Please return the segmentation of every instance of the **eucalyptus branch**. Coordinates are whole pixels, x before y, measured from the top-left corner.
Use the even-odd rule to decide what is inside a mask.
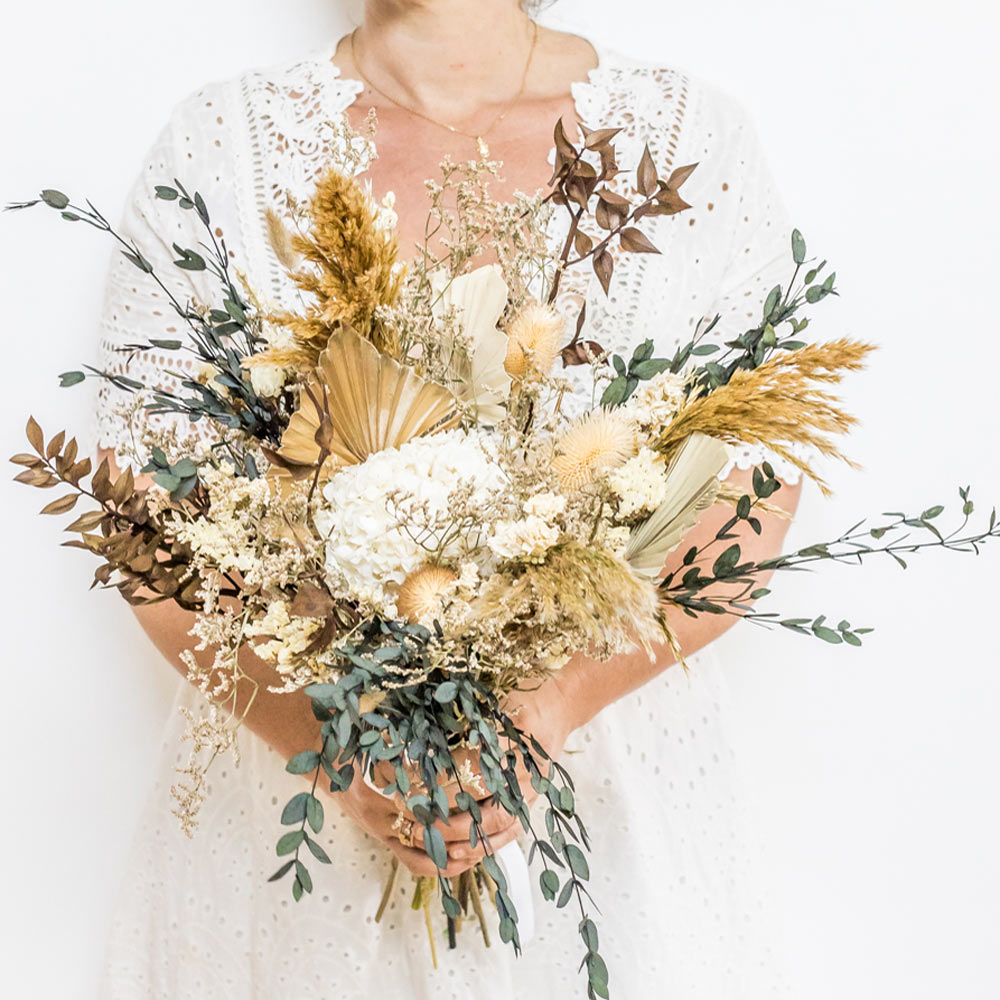
[[[82,222],[111,236],[129,262],[153,280],[178,316],[187,324],[193,348],[178,340],[151,338],[147,344],[127,344],[129,356],[138,351],[157,349],[173,351],[185,350],[218,370],[211,384],[181,378],[181,385],[193,394],[184,396],[168,389],[152,389],[152,402],[145,406],[150,414],[181,413],[193,420],[207,417],[231,429],[238,428],[257,439],[277,445],[288,414],[282,411],[282,402],[270,403],[259,398],[242,366],[243,360],[257,351],[264,340],[254,331],[248,307],[230,274],[227,250],[211,227],[209,212],[200,194],[189,194],[182,184],[175,180],[176,187],[157,185],[156,198],[167,202],[176,201],[181,209],[193,211],[208,234],[208,242],[198,244],[208,255],[173,244],[177,267],[188,272],[210,271],[221,284],[224,292],[223,308],[208,309],[205,315],[182,303],[135,243],[122,236],[89,200],[86,208],[75,205],[61,192],[47,188],[37,200],[10,205],[7,209],[24,209],[41,203],[59,212],[66,221]],[[91,375],[105,380],[124,392],[135,392],[148,387],[135,379],[85,365],[80,370],[64,372],[60,384],[71,387]],[[222,339],[242,335],[243,348],[239,350]]]
[[[995,507],[991,513],[986,530],[959,537],[968,522],[968,516],[975,509],[968,498],[969,488],[959,490],[964,503],[962,508],[966,515],[961,525],[946,536],[931,522],[943,512],[943,506],[930,507],[915,517],[892,513],[884,515],[895,519],[891,522],[870,529],[860,530],[867,520],[860,522],[831,542],[816,544],[793,553],[785,554],[759,564],[760,573],[781,570],[799,570],[812,563],[820,561],[848,562],[862,564],[865,559],[877,555],[890,555],[904,570],[907,566],[900,554],[912,554],[929,549],[939,548],[955,552],[979,552],[979,547],[991,538],[1000,537]],[[906,528],[925,531],[934,536],[931,541],[909,542],[910,532],[897,541],[875,546],[861,540],[868,537],[877,540]]]
[[[858,522],[830,541],[764,560],[742,562],[739,543],[729,546],[708,569],[699,564],[702,556],[711,546],[734,537],[730,532],[740,520],[755,521],[751,512],[777,481],[766,462],[762,471],[754,469],[755,500],[744,494],[738,503],[736,516],[728,521],[709,542],[689,549],[683,559],[684,575],[677,581],[678,570],[665,576],[658,588],[662,600],[694,617],[700,614],[727,614],[765,626],[776,625],[801,634],[810,634],[832,643],[862,644],[858,637],[872,630],[868,628],[853,628],[845,618],[834,628],[828,627],[826,615],[815,618],[782,618],[775,612],[756,612],[745,601],[757,601],[772,593],[768,587],[753,587],[760,578],[781,570],[802,572],[815,562],[828,561],[859,565],[870,557],[889,555],[904,569],[908,566],[902,556],[937,548],[955,552],[977,552],[988,539],[1000,536],[1000,524],[993,508],[985,530],[963,535],[975,509],[969,487],[959,488],[963,518],[956,528],[945,535],[933,522],[945,511],[942,505],[934,505],[915,517],[895,512],[884,514],[893,521],[867,529],[868,519]],[[742,587],[734,594],[712,594],[711,589],[721,585]],[[909,541],[911,531],[925,531],[934,537],[926,541]],[[903,530],[902,538],[882,544],[871,544]],[[754,529],[759,533],[759,521]]]

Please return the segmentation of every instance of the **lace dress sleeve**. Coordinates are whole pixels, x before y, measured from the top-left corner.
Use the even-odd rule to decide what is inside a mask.
[[[793,227],[760,144],[754,124],[748,114],[730,98],[726,98],[727,114],[732,116],[725,133],[733,135],[738,148],[738,166],[742,182],[733,234],[721,284],[721,290],[708,315],[721,317],[712,339],[720,343],[730,340],[759,323],[764,302],[771,289],[780,284],[785,288],[792,273],[791,235]],[[725,474],[735,468],[747,469],[766,461],[771,463],[777,477],[789,483],[799,482],[800,473],[797,467],[758,445],[741,445],[732,448],[732,461]]]
[[[183,270],[173,263],[179,257],[172,244],[194,249],[208,237],[194,211],[182,209],[178,201],[157,198],[156,186],[173,186],[177,178],[193,195],[211,168],[201,150],[204,145],[187,111],[192,99],[179,104],[146,155],[129,194],[116,231],[149,261],[163,287],[116,250],[107,273],[95,368],[139,381],[153,389],[176,389],[181,378],[197,376],[196,361],[182,351],[132,350],[130,345],[145,344],[154,339],[186,341],[187,325],[172,305],[171,296],[178,304],[211,303],[214,290],[208,273]],[[136,464],[134,430],[128,413],[136,407],[138,397],[102,379],[97,390],[93,439],[96,448],[114,449],[121,463]],[[182,438],[207,438],[207,427],[180,415],[144,417],[150,426],[167,427]],[[214,206],[209,204],[215,236],[222,237],[222,229],[216,227]]]

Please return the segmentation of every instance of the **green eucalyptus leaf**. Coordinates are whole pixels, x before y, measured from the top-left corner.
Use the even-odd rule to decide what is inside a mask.
[[[300,792],[293,797],[286,805],[282,813],[281,820],[282,825],[290,825],[302,822],[306,815],[307,800],[311,796],[306,792]]]
[[[839,644],[844,641],[839,633],[834,630],[824,626],[814,626],[812,630],[815,636],[831,644]]]
[[[630,370],[630,375],[637,379],[644,380],[648,380],[670,368],[670,362],[666,359],[651,358],[642,361],[632,366]]]
[[[294,864],[294,859],[282,865],[267,881],[272,882],[279,880],[287,874]]]
[[[566,844],[565,851],[566,858],[573,873],[582,879],[588,879],[590,874],[589,867],[586,857],[580,849],[574,844]]]
[[[425,851],[439,869],[447,868],[448,858],[444,839],[439,829],[433,826],[425,826],[423,838]]]
[[[624,402],[627,384],[627,379],[623,376],[619,376],[611,381],[605,389],[601,399],[601,406],[607,408],[612,408],[620,405]]]
[[[311,893],[313,889],[313,885],[311,877],[305,865],[300,861],[296,859],[295,866],[297,879],[302,885],[303,889],[307,892]]]
[[[293,853],[303,841],[305,837],[304,831],[302,829],[286,832],[277,842],[276,853],[281,856]]]
[[[556,903],[557,908],[563,908],[567,905],[571,898],[574,890],[574,882],[571,877],[565,883],[560,893]]]
[[[320,800],[313,795],[309,795],[306,801],[306,815],[307,821],[314,833],[319,833],[323,827],[324,819],[324,809]]]
[[[48,206],[55,209],[60,210],[66,209],[69,204],[69,199],[63,192],[53,189],[46,189],[41,192],[40,197],[43,202]]]
[[[801,233],[798,229],[794,229],[792,233],[791,242],[794,262],[801,265],[805,259],[807,251],[805,241]]]
[[[327,864],[332,863],[327,853],[320,845],[310,838],[305,837],[305,841],[306,845],[315,858],[322,863]]]
[[[558,874],[550,868],[541,872],[539,880],[541,889],[544,897],[547,901],[551,901],[555,899],[559,889],[560,882]]]
[[[441,683],[437,686],[434,692],[434,697],[438,702],[445,703],[453,701],[458,693],[458,688],[456,682],[448,680]]]
[[[319,766],[320,758],[318,752],[311,750],[297,753],[286,765],[286,771],[293,774],[305,774],[315,770]]]

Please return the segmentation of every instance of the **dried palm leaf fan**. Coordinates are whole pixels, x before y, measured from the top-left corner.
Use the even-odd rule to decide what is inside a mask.
[[[511,378],[504,365],[508,349],[508,337],[497,325],[507,305],[508,288],[497,265],[486,265],[452,279],[439,297],[435,307],[438,314],[451,307],[458,312],[460,328],[468,347],[468,353],[455,351],[452,363],[456,380],[455,393],[464,401],[474,403],[478,421],[496,424],[506,413],[505,404],[511,390]]]
[[[459,420],[455,397],[442,386],[423,380],[414,370],[383,354],[351,328],[344,327],[334,334],[321,354],[315,375],[303,389],[300,405],[283,436],[277,456],[288,469],[314,469],[321,456],[320,440],[326,443],[330,463],[337,465],[359,464],[373,453],[399,446],[419,436],[455,426]]]
[[[714,503],[718,487],[718,475],[728,461],[727,449],[721,441],[696,432],[685,440],[668,465],[666,475],[666,496],[648,520],[633,531],[625,552],[625,559],[638,575],[655,578],[663,568],[667,554],[678,545],[685,533],[696,524],[699,514]]]

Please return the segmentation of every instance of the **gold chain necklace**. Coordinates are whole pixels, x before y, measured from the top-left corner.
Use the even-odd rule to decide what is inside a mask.
[[[357,28],[350,34],[350,49],[352,61],[361,79],[376,93],[395,106],[436,126],[477,141],[482,151],[484,144],[484,139],[508,114],[516,105],[523,96],[538,36],[538,27],[537,22],[532,21],[533,33],[528,55],[522,75],[519,90],[512,100],[493,120],[485,131],[478,133],[470,133],[448,123],[437,120],[395,99],[375,85],[365,74],[356,55],[355,40]]]

